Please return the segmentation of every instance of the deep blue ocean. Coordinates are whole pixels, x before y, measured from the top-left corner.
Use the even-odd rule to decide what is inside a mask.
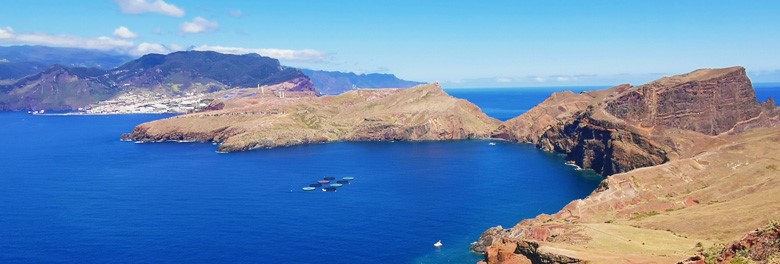
[[[0,113],[0,263],[474,263],[482,257],[469,251],[469,245],[485,230],[494,225],[512,226],[522,219],[556,211],[573,199],[585,197],[598,185],[602,177],[565,166],[561,157],[537,150],[532,145],[489,141],[332,143],[217,155],[212,144],[184,143],[137,144],[119,141],[119,136],[139,123],[166,117],[161,115],[70,116],[33,116],[22,113]],[[505,120],[522,113],[548,96],[551,89],[452,89],[449,93],[476,103],[490,115]],[[357,178],[336,192],[303,192],[300,188],[326,176]],[[759,96],[780,95],[780,88],[757,89]],[[445,244],[440,250],[431,245],[439,239]]]

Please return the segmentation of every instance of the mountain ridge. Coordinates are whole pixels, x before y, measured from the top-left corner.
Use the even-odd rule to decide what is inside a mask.
[[[289,81],[297,85],[284,88],[295,91],[314,91],[313,86],[307,77],[299,70],[282,66],[278,60],[262,56],[232,55],[208,51],[183,51],[166,55],[158,54],[149,54],[109,70],[79,67],[68,67],[61,65],[54,65],[39,73],[22,78],[11,84],[0,85],[0,110],[46,110],[71,111],[108,99],[125,92],[141,91],[173,96],[195,93],[213,92],[238,87],[253,87],[278,84]],[[67,96],[80,96],[84,98],[72,98]],[[68,78],[56,78],[62,76]]]
[[[333,95],[340,94],[354,89],[375,88],[407,88],[425,83],[399,79],[395,75],[391,74],[378,73],[358,74],[351,72],[325,71],[320,70],[302,69],[302,72],[311,78],[314,85],[322,94]]]

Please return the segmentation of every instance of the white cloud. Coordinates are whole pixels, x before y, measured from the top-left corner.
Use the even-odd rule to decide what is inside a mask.
[[[500,78],[496,78],[495,81],[499,83],[509,83],[513,81],[511,78],[507,78],[501,77]]]
[[[119,37],[119,38],[130,39],[134,39],[139,37],[139,35],[133,32],[126,27],[122,26],[120,26],[114,30],[113,35]]]
[[[0,40],[5,39],[9,39],[14,37],[14,30],[9,26],[8,26],[4,28],[0,27]]]
[[[153,13],[157,13],[170,16],[178,17],[182,17],[186,14],[184,10],[174,5],[167,3],[163,0],[114,0],[119,6],[122,13],[131,14]]]
[[[228,54],[244,54],[255,53],[264,56],[275,58],[284,61],[316,63],[326,62],[332,55],[328,53],[311,49],[296,50],[288,49],[279,49],[265,48],[267,49],[204,45],[187,48],[176,44],[163,45],[165,44],[144,42],[139,44],[127,39],[102,36],[95,38],[87,38],[70,35],[59,35],[44,33],[17,33],[10,27],[0,27],[0,44],[18,44],[41,45],[57,47],[69,47],[100,50],[109,50],[137,56],[153,53],[166,54],[172,52],[186,50],[213,51]],[[129,37],[128,32],[122,33],[124,27],[119,27],[114,33],[119,36]]]
[[[538,76],[534,78],[535,81],[540,82],[544,82],[547,80],[544,77]]]
[[[137,55],[142,55],[151,53],[166,54],[171,52],[171,49],[161,44],[155,43],[149,43],[145,42],[138,45],[133,52]]]
[[[229,54],[239,54],[237,55],[255,53],[264,56],[275,58],[281,60],[309,62],[322,62],[329,58],[330,54],[320,51],[309,49],[298,50],[284,49],[272,49],[268,48],[264,49],[258,49],[235,47],[201,45],[194,48],[194,50],[205,51],[214,51]]]
[[[228,13],[230,16],[237,17],[241,17],[243,14],[244,13],[240,10],[229,10]]]
[[[180,34],[193,33],[198,33],[206,31],[216,30],[219,26],[218,22],[208,20],[202,17],[196,17],[191,21],[182,23],[180,27]]]
[[[556,80],[557,81],[562,82],[566,82],[570,80],[571,80],[571,78],[567,76],[559,76],[555,78]]]
[[[60,47],[71,47],[102,50],[122,50],[134,47],[134,43],[130,41],[122,39],[118,39],[104,36],[95,38],[85,38],[69,35],[56,35],[44,33],[15,33],[11,27],[0,28],[0,43],[17,44],[23,44],[42,45]]]

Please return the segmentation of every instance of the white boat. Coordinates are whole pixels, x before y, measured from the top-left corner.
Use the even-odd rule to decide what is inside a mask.
[[[443,246],[442,242],[441,241],[440,239],[438,242],[434,243],[434,247],[439,248]]]
[[[490,141],[489,145],[493,146],[497,144],[495,142],[491,142]]]

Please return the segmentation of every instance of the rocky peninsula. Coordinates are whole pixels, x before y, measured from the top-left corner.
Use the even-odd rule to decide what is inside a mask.
[[[428,84],[405,89],[375,89],[355,90],[336,96],[297,96],[291,92],[282,96],[253,96],[214,101],[206,111],[149,122],[139,125],[131,133],[121,136],[125,140],[147,142],[176,141],[219,142],[218,152],[229,152],[312,143],[339,141],[360,141],[488,139],[501,122],[487,116],[475,105],[467,101],[448,96],[438,84]]]
[[[757,103],[751,82],[742,66],[720,69],[704,69],[681,75],[668,77],[640,86],[621,85],[605,90],[576,94],[569,92],[557,93],[530,111],[503,124],[493,133],[494,137],[535,144],[542,149],[561,153],[577,165],[609,176],[588,198],[573,201],[557,213],[524,220],[512,228],[495,227],[485,232],[473,246],[474,251],[486,253],[486,263],[674,263],[703,252],[715,244],[732,241],[780,216],[780,181],[776,153],[780,153],[780,110],[773,101]]]

